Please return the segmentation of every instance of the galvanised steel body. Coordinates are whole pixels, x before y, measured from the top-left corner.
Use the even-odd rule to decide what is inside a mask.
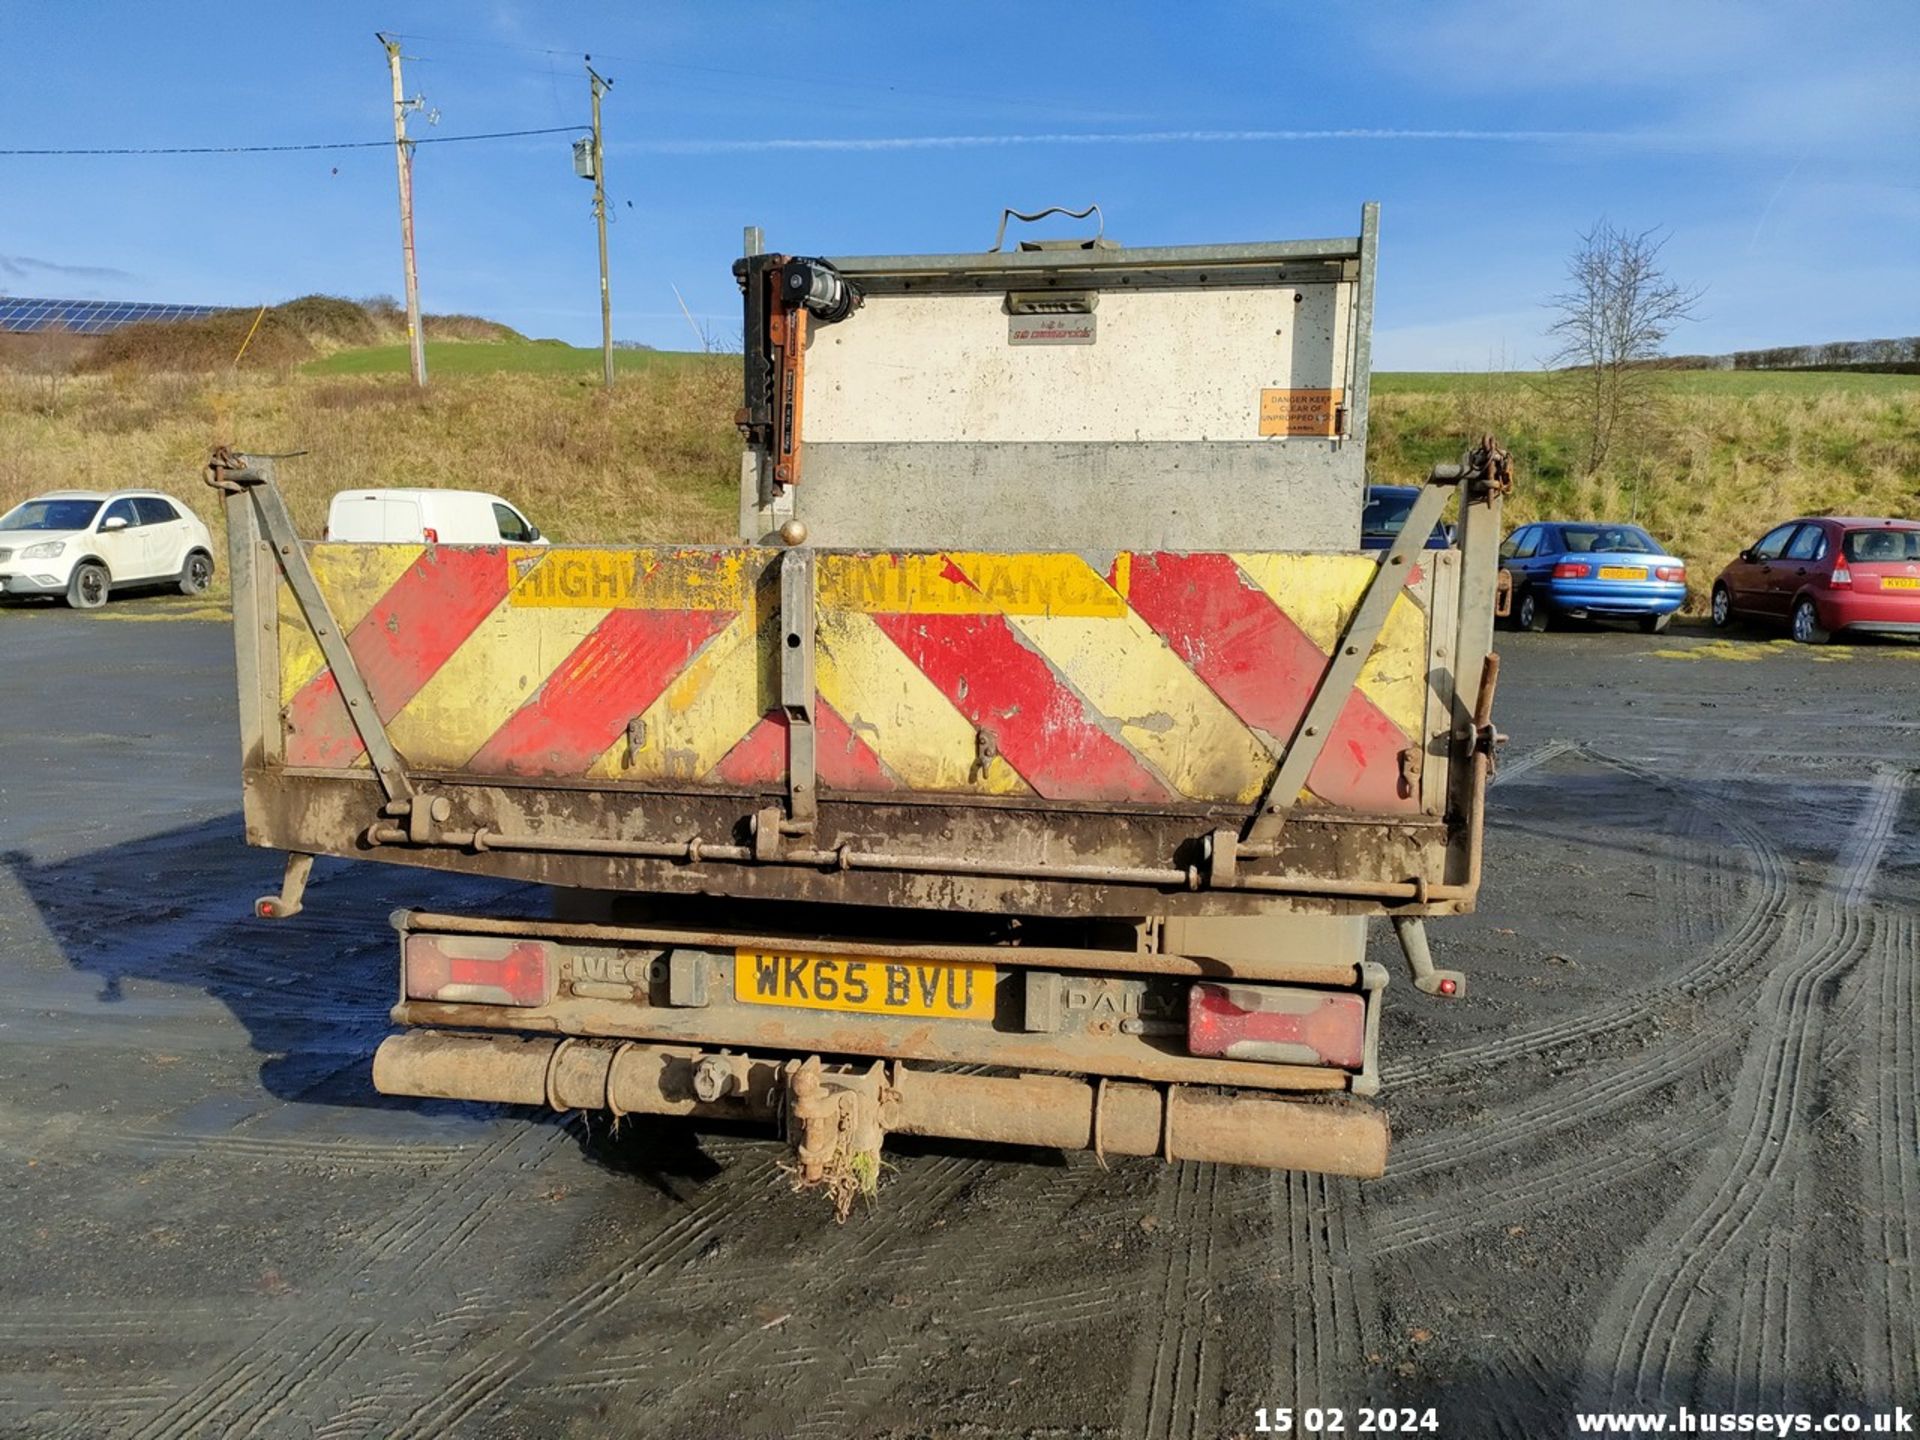
[[[1419,920],[1470,909],[1478,884],[1484,785],[1492,757],[1493,601],[1505,456],[1490,440],[1435,476],[1387,555],[1359,552],[1376,212],[1366,207],[1360,236],[1322,241],[1128,251],[1099,242],[976,255],[815,260],[756,253],[736,265],[747,301],[740,545],[675,547],[338,545],[297,540],[265,461],[221,452],[209,476],[228,495],[249,842],[292,852],[287,885],[260,913],[296,914],[310,856],[325,853],[554,885],[559,918],[401,914],[402,1024],[465,1032],[390,1040],[376,1076],[392,1092],[783,1119],[809,1177],[845,1199],[888,1129],[1376,1173],[1385,1155],[1375,1050],[1384,974],[1361,958],[1364,917],[1393,916],[1425,990],[1457,994],[1459,976],[1432,970]],[[1421,548],[1444,503],[1458,495],[1457,547]],[[1001,1067],[1001,1079],[921,1074],[952,1063]],[[1008,1128],[1009,1094],[1036,1117]]]

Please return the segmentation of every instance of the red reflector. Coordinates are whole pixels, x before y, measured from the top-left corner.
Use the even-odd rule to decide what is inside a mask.
[[[1365,1055],[1366,1001],[1361,994],[1270,986],[1197,983],[1189,991],[1188,1048],[1192,1055],[1362,1069]]]
[[[431,544],[437,544],[439,539],[436,528],[430,527],[423,527],[423,537],[426,543]]]
[[[1570,562],[1562,562],[1555,565],[1552,574],[1553,578],[1562,579],[1587,578],[1592,568],[1586,564]]]
[[[1443,978],[1438,983],[1439,992],[1444,995],[1451,996],[1457,992],[1457,982],[1450,978]]]
[[[550,945],[541,941],[498,937],[412,933],[404,941],[405,993],[409,999],[529,1007],[544,1005],[554,997],[558,967]]]

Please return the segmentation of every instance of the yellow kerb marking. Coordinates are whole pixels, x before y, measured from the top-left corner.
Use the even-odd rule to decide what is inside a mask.
[[[552,549],[513,591],[510,601],[515,607],[600,609],[741,610],[750,606],[754,584],[772,554],[764,550],[592,549],[567,547]]]
[[[865,614],[823,610],[818,617],[816,679],[819,692],[904,786],[917,790],[966,791],[994,794],[1030,793],[1029,787],[1004,759],[996,756],[976,773],[976,732],[974,726]]]
[[[821,555],[818,565],[818,607],[823,610],[875,613],[1119,616],[1128,612],[1124,598],[1078,556],[1057,554],[993,554],[957,551],[932,554]]]
[[[424,552],[420,545],[370,545],[337,543],[310,546],[307,554],[317,582],[343,635],[347,635]],[[324,659],[289,587],[282,581],[278,599],[280,647],[281,702],[285,704],[324,668]]]

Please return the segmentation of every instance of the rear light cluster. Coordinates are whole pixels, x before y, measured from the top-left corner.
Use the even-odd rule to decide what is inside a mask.
[[[1842,589],[1851,588],[1853,580],[1850,570],[1845,562],[1841,561],[1836,564],[1828,579],[1829,588]]]
[[[1192,1055],[1334,1067],[1362,1070],[1366,1053],[1366,996],[1355,993],[1208,982],[1191,986],[1188,1009],[1188,1050]]]
[[[552,945],[544,941],[483,936],[416,933],[406,934],[403,943],[404,994],[412,1000],[532,1007],[543,1006],[554,998],[560,966]]]
[[[1562,561],[1556,564],[1552,573],[1554,579],[1584,579],[1590,576],[1592,568],[1588,564]]]
[[[423,537],[426,543],[431,544],[437,544],[439,540],[437,529],[433,527],[423,527]]]
[[[1658,580],[1666,582],[1684,582],[1686,578],[1686,571],[1684,566],[1660,566],[1655,569],[1655,575]]]

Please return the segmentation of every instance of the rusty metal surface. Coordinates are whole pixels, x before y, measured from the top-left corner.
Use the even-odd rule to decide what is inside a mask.
[[[895,1133],[1324,1172],[1375,1178],[1384,1171],[1389,1136],[1384,1115],[1361,1102],[1313,1102],[1122,1083],[1095,1082],[1050,1075],[985,1076],[931,1073],[894,1064],[877,1084],[880,1128]],[[388,1038],[375,1056],[375,1083],[383,1093],[433,1097],[482,1096],[503,1103],[770,1122],[785,1106],[786,1062],[749,1054],[723,1057],[741,1077],[737,1091],[710,1101],[699,1098],[696,1074],[708,1056],[698,1049],[510,1036],[419,1032]],[[861,1071],[812,1063],[812,1074],[859,1075]]]
[[[746,863],[712,858],[727,843],[746,851],[748,818],[771,796],[661,793],[617,784],[586,786],[508,784],[434,775],[415,776],[429,795],[450,800],[454,826],[553,838],[556,848],[534,851],[367,844],[382,798],[365,772],[311,773],[261,766],[245,776],[244,806],[248,843],[350,858],[363,858],[589,890],[640,891],[1026,915],[1229,915],[1291,910],[1344,914],[1381,913],[1383,901],[1334,893],[1296,894],[1060,880],[988,874],[943,874]],[[1012,864],[1078,863],[1155,868],[1174,860],[1200,867],[1200,840],[1219,824],[1210,813],[1065,809],[1006,804],[958,805],[821,799],[817,832],[820,841],[879,842],[899,851],[1002,857]],[[1445,886],[1470,877],[1474,831],[1430,822],[1302,811],[1289,825],[1274,856],[1240,864],[1242,877],[1331,877],[1335,884],[1426,885],[1430,899],[1392,908],[1430,915],[1461,913],[1469,904]],[[613,852],[651,834],[684,856],[688,837],[707,837],[704,858],[669,860]]]

